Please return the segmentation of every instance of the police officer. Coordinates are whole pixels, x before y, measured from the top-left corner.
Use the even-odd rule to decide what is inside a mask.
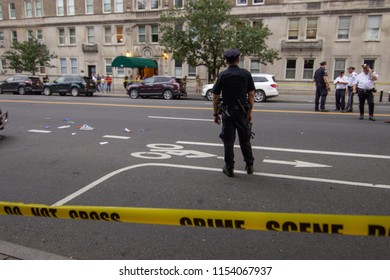
[[[325,105],[328,92],[330,89],[328,75],[326,69],[326,61],[322,61],[319,68],[315,71],[314,77],[314,81],[316,85],[315,104],[315,111],[327,112],[329,111],[325,109]]]
[[[372,70],[369,65],[363,63],[362,68],[363,70],[356,78],[353,85],[353,93],[356,94],[357,92],[359,99],[359,107],[360,115],[359,119],[362,120],[364,119],[364,109],[365,101],[367,100],[369,111],[369,120],[375,121],[374,116],[374,97],[373,95],[375,84],[374,84],[378,77]]]
[[[248,174],[253,174],[253,164],[254,160],[250,141],[251,135],[252,107],[253,109],[255,88],[252,76],[247,70],[238,67],[240,51],[236,49],[224,51],[224,57],[228,65],[228,69],[220,73],[212,91],[213,95],[214,123],[221,124],[221,119],[218,110],[221,92],[222,93],[223,103],[221,106],[222,110],[222,130],[220,136],[224,144],[224,155],[225,165],[223,168],[223,173],[230,177],[234,177],[234,146],[236,131],[238,132],[239,142],[246,166],[246,170]]]

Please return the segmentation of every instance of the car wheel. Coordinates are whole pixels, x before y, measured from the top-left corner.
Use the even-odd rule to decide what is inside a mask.
[[[132,89],[129,94],[130,98],[135,99],[137,99],[139,96],[139,94],[137,90],[136,89]]]
[[[26,89],[24,87],[20,87],[18,88],[18,92],[21,96],[22,95],[26,94]]]
[[[51,91],[49,87],[45,87],[43,91],[44,95],[48,96],[51,95]]]
[[[213,97],[212,90],[211,89],[207,91],[206,94],[206,98],[208,101],[212,101]]]
[[[264,92],[265,91],[259,90],[255,92],[255,102],[265,102],[266,100],[266,96]]]
[[[75,97],[77,97],[79,94],[79,89],[75,87],[74,86],[71,90],[71,95]]]
[[[163,95],[164,99],[169,100],[173,98],[173,92],[170,90],[164,90]]]

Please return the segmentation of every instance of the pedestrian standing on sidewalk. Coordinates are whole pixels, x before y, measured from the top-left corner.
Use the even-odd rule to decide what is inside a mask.
[[[350,66],[348,69],[349,76],[348,77],[348,84],[347,88],[348,94],[348,100],[346,108],[346,112],[353,112],[353,99],[354,95],[353,90],[353,84],[357,76],[357,74],[355,71],[355,67]]]
[[[101,88],[101,78],[100,74],[97,74],[96,81],[97,89],[96,87],[97,91],[97,92],[101,92],[102,91]]]
[[[102,75],[101,80],[101,89],[102,93],[105,93],[106,89],[106,81],[105,76]]]
[[[107,74],[106,81],[106,85],[107,93],[110,93],[111,91],[112,78],[108,75]]]
[[[196,75],[196,80],[195,78],[196,83],[196,87],[195,88],[196,92],[196,96],[200,96],[201,95],[202,83],[200,78],[199,75]]]
[[[377,74],[373,72],[369,65],[363,63],[362,67],[363,71],[357,76],[353,86],[353,92],[358,94],[359,100],[359,107],[360,115],[359,119],[362,120],[364,119],[364,111],[365,101],[367,100],[369,111],[369,120],[375,121],[374,116],[374,97],[373,93],[375,86],[375,82],[378,78]]]
[[[315,71],[314,77],[314,81],[316,86],[315,103],[315,111],[327,112],[329,111],[325,109],[325,106],[327,95],[330,89],[329,81],[328,76],[326,69],[326,65],[327,65],[326,61],[322,61],[319,68]]]
[[[339,75],[334,82],[335,86],[336,86],[335,99],[335,104],[336,108],[335,111],[339,111],[343,112],[345,108],[345,99],[346,91],[348,83],[348,78],[343,74],[346,72],[342,71],[341,71]]]

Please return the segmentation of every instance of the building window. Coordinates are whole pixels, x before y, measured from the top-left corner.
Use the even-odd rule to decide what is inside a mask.
[[[296,18],[292,18],[294,19],[289,19],[288,39],[291,40],[296,40],[298,39],[299,31],[299,23],[300,19]]]
[[[253,4],[255,5],[260,4],[264,4],[264,0],[253,0]]]
[[[158,9],[159,7],[159,0],[151,0],[151,9]]]
[[[118,67],[117,70],[118,77],[119,76],[123,77],[125,74],[125,68],[121,67]]]
[[[151,28],[151,42],[154,43],[158,43],[159,41],[159,30],[158,25],[152,25]]]
[[[236,0],[236,5],[238,6],[243,5],[247,5],[248,4],[247,0]]]
[[[87,27],[87,42],[90,44],[94,44],[95,42],[95,40],[94,27]]]
[[[42,0],[35,0],[35,16],[38,17],[42,17],[43,13],[42,12]]]
[[[66,43],[65,30],[64,28],[59,28],[58,31],[59,44],[62,45],[64,45]]]
[[[104,27],[104,43],[107,44],[111,44],[112,42],[112,36],[111,27]]]
[[[64,0],[57,0],[57,16],[64,16]]]
[[[94,1],[92,0],[86,0],[86,14],[93,14],[94,12]]]
[[[338,32],[337,39],[342,40],[347,40],[349,39],[350,25],[350,17],[340,17],[339,20]]]
[[[37,38],[38,42],[43,43],[43,30],[37,30]]]
[[[34,38],[34,34],[33,30],[27,30],[27,41],[32,41]]]
[[[175,60],[175,76],[178,77],[182,77],[183,75],[183,65],[181,61]]]
[[[145,26],[138,26],[138,42],[141,43],[145,43],[146,41],[146,35]]]
[[[123,26],[116,26],[116,33],[117,43],[120,44],[124,43],[123,36]]]
[[[146,6],[145,1],[146,0],[138,0],[137,3],[137,9],[140,10],[144,10],[145,8],[145,4]]]
[[[65,58],[60,58],[60,68],[61,74],[66,75],[67,73],[67,62]]]
[[[2,4],[0,4],[0,20],[3,20],[3,13]]]
[[[314,69],[314,60],[312,59],[305,59],[304,61],[303,78],[304,79],[308,79],[312,80],[313,79]]]
[[[111,13],[111,0],[104,0],[103,3],[103,12],[106,13]]]
[[[67,0],[67,15],[75,15],[75,9],[74,0]]]
[[[287,59],[286,66],[286,71],[285,78],[288,79],[295,79],[296,71],[296,59]]]
[[[174,4],[175,8],[183,8],[184,6],[184,2],[183,4],[184,0],[174,0]]]
[[[78,74],[78,65],[77,60],[76,58],[72,58],[70,59],[71,65],[71,74]]]
[[[10,19],[16,19],[16,8],[15,3],[9,3],[9,13]]]
[[[105,59],[105,71],[106,73],[104,74],[108,75],[112,75],[112,69],[111,62],[112,64],[112,59],[108,58],[110,59]]]
[[[307,20],[306,38],[307,39],[316,39],[317,37],[317,31],[318,19],[316,18],[310,18],[308,19]]]
[[[251,60],[250,68],[250,72],[255,73],[260,73],[260,64],[259,60]]]
[[[69,28],[69,43],[73,45],[74,44],[76,44],[76,32],[75,28]]]
[[[17,32],[18,31],[14,30],[12,31],[11,32],[11,39],[12,43],[17,42],[18,42],[18,37]]]
[[[345,71],[346,65],[346,59],[335,59],[335,64],[333,75],[333,80],[334,80],[339,76],[341,71]]]
[[[381,21],[381,16],[368,16],[367,31],[367,40],[378,40],[379,38],[380,25]]]
[[[32,2],[25,2],[25,14],[26,18],[29,18],[33,17],[33,11]]]
[[[4,36],[4,32],[2,31],[0,31],[0,44],[3,48],[4,47],[4,43],[5,39]]]
[[[364,59],[363,64],[366,64],[370,66],[370,68],[374,69],[375,68],[375,64],[376,60],[375,59],[367,58],[369,59]]]
[[[123,0],[115,0],[115,12],[123,12]]]
[[[188,76],[191,77],[196,77],[196,67],[194,66],[188,65]]]

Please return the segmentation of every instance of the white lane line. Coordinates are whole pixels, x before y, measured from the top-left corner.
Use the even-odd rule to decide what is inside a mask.
[[[204,119],[188,118],[184,118],[170,117],[154,116],[148,116],[148,118],[155,119],[160,119],[177,120],[194,121],[212,122],[214,121],[211,119]]]
[[[123,136],[109,135],[104,135],[103,138],[117,139],[126,140],[130,139],[130,137]]]
[[[125,167],[114,171],[104,176],[79,190],[73,193],[61,200],[51,206],[61,206],[76,198],[86,192],[92,189],[110,178],[123,172],[142,167],[164,167],[197,170],[217,172],[221,172],[221,168],[213,168],[196,166],[180,165],[175,164],[155,163],[144,163]],[[373,188],[390,189],[390,185],[374,184],[370,183],[356,182],[318,178],[306,177],[295,176],[279,174],[266,173],[254,172],[253,175],[258,176],[269,177],[281,179],[290,179],[295,180],[317,182],[324,183],[328,183],[351,186],[366,187]],[[235,173],[240,174],[246,174],[246,171],[235,170]]]
[[[32,129],[34,130],[28,130],[28,132],[35,133],[44,133],[47,134],[52,132],[48,130],[36,130]]]
[[[252,146],[252,149],[257,150],[262,150],[277,151],[297,153],[315,154],[328,155],[336,156],[357,157],[366,158],[385,159],[389,160],[390,156],[388,155],[361,154],[355,153],[334,152],[328,151],[308,150],[298,149],[282,148],[270,147],[256,146]],[[223,147],[223,144],[215,143],[194,142],[188,141],[178,141],[175,143],[179,144],[198,145],[202,146],[219,147]],[[240,146],[235,144],[234,148],[239,148]]]

